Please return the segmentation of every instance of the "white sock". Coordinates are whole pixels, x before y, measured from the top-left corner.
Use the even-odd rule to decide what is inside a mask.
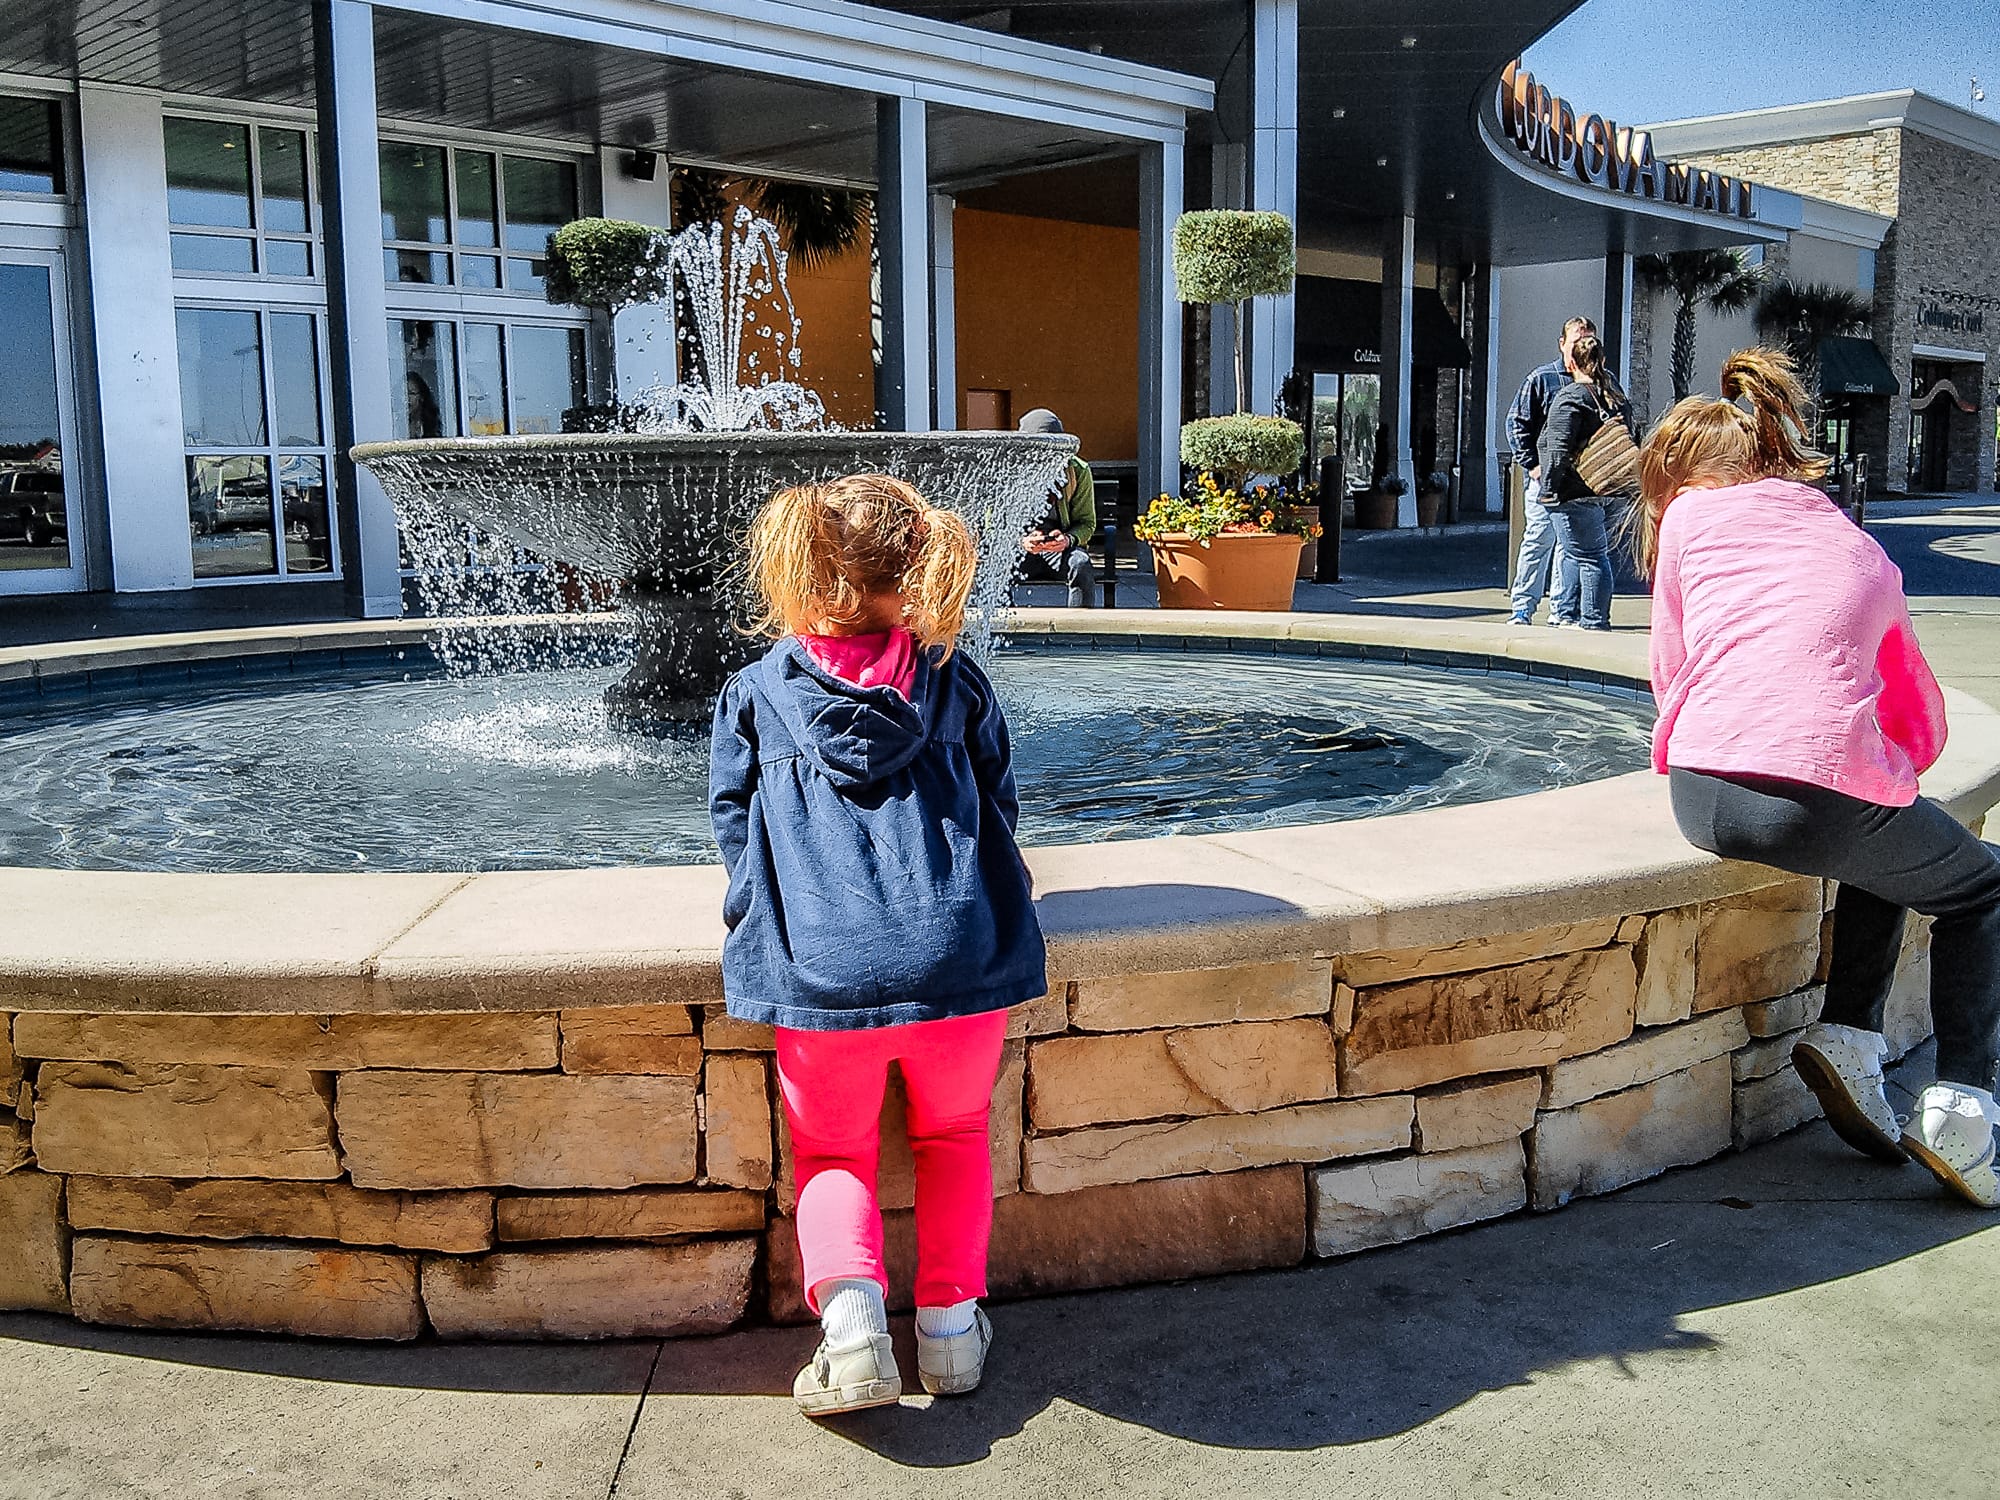
[[[1982,1116],[1989,1128],[2000,1125],[2000,1107],[1991,1091],[1966,1084],[1938,1081],[1925,1090],[1924,1104],[1932,1108],[1941,1108],[1969,1116],[1975,1111]]]
[[[974,1327],[977,1299],[968,1299],[951,1305],[938,1307],[917,1307],[916,1316],[917,1330],[927,1337],[938,1338],[956,1336],[970,1331]]]
[[[1840,1023],[1819,1022],[1817,1028],[1839,1040],[1844,1041],[1880,1062],[1886,1055],[1889,1046],[1883,1033]]]
[[[817,1288],[823,1330],[829,1346],[843,1349],[858,1345],[871,1336],[888,1333],[884,1292],[879,1284],[868,1278],[836,1278],[819,1283]]]

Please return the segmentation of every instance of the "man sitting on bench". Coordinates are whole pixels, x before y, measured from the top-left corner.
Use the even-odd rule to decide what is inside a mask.
[[[1095,604],[1095,573],[1089,549],[1098,529],[1092,473],[1079,456],[1072,456],[1062,485],[1051,492],[1041,517],[1025,532],[1015,582],[1062,580],[1067,583],[1069,608],[1089,608]],[[1058,416],[1044,407],[1026,413],[1019,425],[1020,432],[1043,434],[1063,432]]]

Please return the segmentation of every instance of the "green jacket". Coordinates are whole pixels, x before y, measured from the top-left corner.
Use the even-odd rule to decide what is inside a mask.
[[[1073,456],[1069,460],[1069,472],[1061,492],[1056,498],[1054,507],[1057,523],[1063,531],[1070,535],[1078,548],[1087,548],[1098,532],[1097,513],[1094,496],[1094,480],[1090,469],[1079,457]]]

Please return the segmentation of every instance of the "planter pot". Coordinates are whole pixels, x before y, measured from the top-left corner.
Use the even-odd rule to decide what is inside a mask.
[[[1399,496],[1385,491],[1370,490],[1357,493],[1355,497],[1356,528],[1366,530],[1378,530],[1395,529],[1398,523]]]
[[[1162,538],[1152,542],[1160,606],[1167,609],[1285,611],[1291,608],[1303,538],[1295,535],[1248,534],[1216,536],[1206,548],[1191,540]]]
[[[1417,499],[1417,520],[1420,527],[1434,527],[1440,524],[1445,496],[1443,491],[1419,492]]]
[[[1296,576],[1300,581],[1310,581],[1316,577],[1319,549],[1319,543],[1317,539],[1304,540],[1299,558]],[[1322,510],[1316,505],[1301,505],[1294,508],[1296,515],[1307,524],[1319,524]]]

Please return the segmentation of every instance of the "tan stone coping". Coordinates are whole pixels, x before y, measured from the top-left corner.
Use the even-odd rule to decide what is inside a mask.
[[[339,1013],[456,1012],[719,1000],[722,876],[714,866],[456,874],[163,874],[0,868],[0,1010]],[[1694,851],[1675,830],[1662,778],[1643,772],[1525,797],[1332,824],[1031,849],[1052,975],[1071,980],[1453,943],[1562,923],[1670,908],[1768,885],[1771,873]],[[1635,683],[1645,676],[1645,635],[1528,630],[1499,624],[1361,616],[1019,611],[1008,627],[1013,636],[1086,636],[1106,646],[1238,641],[1244,648],[1472,660]],[[0,670],[55,676],[165,660],[422,643],[435,626],[407,622],[340,624],[96,642],[0,652]],[[1948,690],[1953,732],[1944,758],[1925,778],[1925,790],[1969,823],[2000,799],[2000,712]]]

